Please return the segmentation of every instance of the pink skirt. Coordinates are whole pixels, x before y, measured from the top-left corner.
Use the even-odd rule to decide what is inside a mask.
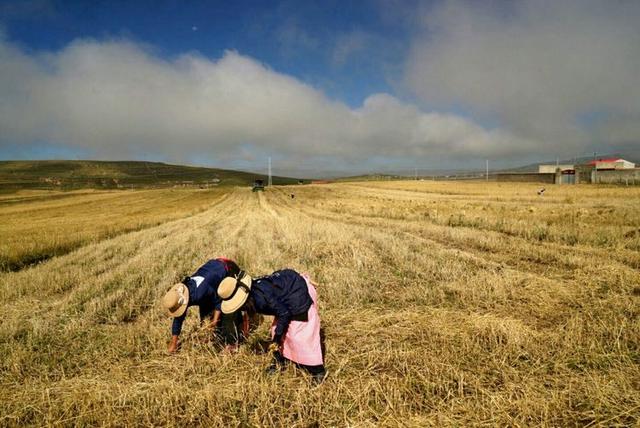
[[[304,322],[300,321],[291,321],[288,328],[283,342],[282,351],[282,355],[288,359],[299,364],[314,366],[323,364],[323,360],[320,337],[320,321],[317,303],[317,294],[316,290],[307,274],[301,274],[307,285],[309,293],[313,301],[312,305],[308,311],[308,320]],[[275,318],[271,327],[271,336],[273,337],[277,320]]]

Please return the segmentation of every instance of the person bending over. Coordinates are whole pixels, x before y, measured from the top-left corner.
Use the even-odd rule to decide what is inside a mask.
[[[216,258],[208,261],[203,265],[191,276],[184,278],[182,282],[172,286],[162,299],[162,303],[168,315],[173,318],[171,330],[172,337],[168,347],[168,353],[175,353],[179,348],[179,337],[189,307],[198,306],[199,310],[201,323],[210,316],[212,331],[227,349],[236,347],[243,336],[239,333],[245,330],[245,325],[249,322],[239,313],[224,315],[220,309],[221,301],[217,293],[218,287],[225,277],[235,277],[241,271],[234,261],[223,258]]]
[[[320,321],[317,302],[317,291],[307,275],[302,275],[291,269],[284,269],[256,279],[242,271],[237,275],[225,278],[218,288],[218,294],[222,300],[221,311],[225,314],[231,314],[241,311],[275,316],[271,329],[272,343],[269,348],[273,353],[274,359],[267,371],[273,374],[283,367],[290,361],[311,374],[313,382],[317,384],[322,382],[326,376],[323,358],[320,334]]]

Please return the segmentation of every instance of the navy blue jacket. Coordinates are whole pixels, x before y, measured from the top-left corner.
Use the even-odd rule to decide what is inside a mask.
[[[280,342],[285,334],[292,317],[303,314],[306,314],[313,303],[304,278],[295,271],[290,269],[286,269],[277,271],[270,275],[253,280],[250,292],[256,311],[262,314],[275,316],[277,320],[274,338],[275,341]]]
[[[195,306],[199,306],[201,319],[207,315],[211,314],[215,308],[220,310],[221,300],[217,294],[217,290],[220,283],[225,277],[231,274],[237,274],[237,267],[234,263],[224,259],[214,259],[208,261],[202,266],[191,276],[186,278],[183,282],[187,287],[189,291],[189,296],[188,307]],[[173,318],[172,331],[172,335],[179,335],[181,331],[183,323],[186,317],[187,311],[179,317]]]

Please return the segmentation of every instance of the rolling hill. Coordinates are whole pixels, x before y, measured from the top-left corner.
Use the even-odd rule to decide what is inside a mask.
[[[74,160],[44,160],[40,161],[0,161],[0,188],[46,188],[67,189],[88,188],[168,187],[179,185],[189,186],[198,185],[202,186],[223,185],[248,185],[256,179],[267,180],[265,175],[238,171],[168,164],[157,162],[135,161],[96,161]],[[273,176],[273,184],[293,184],[299,181],[293,178]]]

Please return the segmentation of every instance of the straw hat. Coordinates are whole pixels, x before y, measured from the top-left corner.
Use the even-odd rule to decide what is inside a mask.
[[[189,291],[187,286],[181,283],[177,283],[170,288],[162,299],[162,303],[169,316],[174,317],[179,317],[186,311],[189,300]]]
[[[226,314],[227,314],[237,311],[246,301],[248,297],[252,282],[252,278],[242,270],[237,277],[225,277],[218,287],[218,294],[223,301],[221,305],[221,311]]]

